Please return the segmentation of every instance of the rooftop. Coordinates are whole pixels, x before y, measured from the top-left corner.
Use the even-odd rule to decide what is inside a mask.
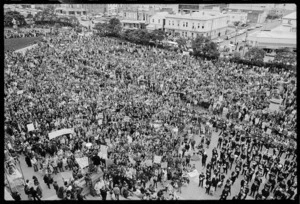
[[[283,19],[292,19],[296,20],[296,12],[292,12],[294,13],[291,13],[283,17]]]
[[[286,32],[275,30],[277,31],[261,31],[255,32],[251,34],[249,34],[249,37],[266,38],[282,38],[286,39],[288,38],[292,39],[296,38],[296,33],[290,32]]]
[[[155,14],[152,16],[159,17],[166,17],[164,16],[168,15],[170,14],[168,12],[159,12]]]
[[[221,13],[211,12],[205,11],[201,11],[199,12],[194,12],[190,14],[180,14],[172,15],[168,15],[165,17],[174,18],[187,19],[204,20],[214,19],[217,18],[224,17],[228,16]]]

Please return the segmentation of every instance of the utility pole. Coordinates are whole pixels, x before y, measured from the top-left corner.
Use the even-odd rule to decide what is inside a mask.
[[[247,43],[248,32],[246,32],[245,40],[245,44],[243,48],[243,55],[242,55],[244,58],[245,45],[246,47]]]
[[[212,21],[210,34],[211,40],[212,38],[212,33],[213,23],[213,19]]]

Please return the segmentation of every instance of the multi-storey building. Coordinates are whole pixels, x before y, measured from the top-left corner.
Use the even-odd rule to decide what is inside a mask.
[[[277,49],[287,47],[296,50],[297,46],[296,41],[297,41],[296,30],[296,26],[297,22],[296,17],[296,12],[295,12],[283,17],[281,25],[278,26],[269,31],[261,31],[250,34],[248,38],[249,42],[250,45],[260,47],[266,49],[268,49],[270,52]]]
[[[238,22],[245,23],[247,22],[247,18],[248,14],[243,12],[227,12],[223,14],[229,15],[228,16],[228,22],[229,20],[228,24],[230,25],[233,25],[234,22]]]
[[[213,39],[226,34],[228,25],[228,16],[223,14],[219,12],[203,10],[199,12],[195,12],[188,14],[167,15],[166,18],[165,31],[168,32],[174,36],[178,35],[184,37],[189,37],[194,38],[199,35],[209,36]]]
[[[243,12],[248,13],[247,20],[250,23],[263,23],[266,19],[266,18],[269,13],[271,9],[275,7],[275,4],[229,4],[228,6],[228,10],[231,12]]]
[[[165,27],[165,24],[166,16],[170,14],[167,12],[159,12],[155,14],[150,17],[150,21],[149,24],[146,28],[146,29],[151,30],[157,30],[155,29],[161,30],[165,30],[164,25]]]

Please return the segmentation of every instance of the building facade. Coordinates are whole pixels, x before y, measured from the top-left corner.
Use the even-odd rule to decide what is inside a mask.
[[[77,16],[80,16],[87,15],[87,11],[85,9],[81,8],[63,7],[59,7],[55,9],[55,13],[59,15]]]
[[[167,12],[159,12],[155,14],[150,17],[149,25],[145,28],[149,30],[153,30],[157,29],[160,30],[165,30],[165,24],[166,16],[170,14]]]
[[[260,24],[264,22],[265,22],[266,18],[270,11],[271,10],[275,7],[275,4],[229,4],[228,7],[228,11],[231,12],[243,12],[248,14],[247,18],[247,22],[249,23]]]
[[[248,14],[243,12],[229,12],[225,14],[228,15],[228,22],[229,20],[228,24],[231,25],[233,25],[233,23],[239,21],[237,22],[245,23],[247,22],[247,18]]]
[[[196,36],[201,35],[208,37],[212,39],[219,37],[226,34],[228,25],[228,16],[220,13],[216,14],[215,12],[201,11],[200,12],[196,12],[188,14],[167,15],[166,18],[165,31],[174,36],[179,36],[191,38],[195,38]]]

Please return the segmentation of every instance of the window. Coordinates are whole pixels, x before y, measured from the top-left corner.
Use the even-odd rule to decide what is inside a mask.
[[[200,23],[198,23],[198,30],[200,27]]]
[[[169,25],[172,25],[170,23],[170,19],[169,21]]]
[[[194,37],[194,33],[191,33],[192,39]]]
[[[185,32],[185,37],[187,37],[187,32]]]
[[[188,22],[186,22],[186,27],[188,27]]]
[[[192,27],[194,30],[194,23],[192,23]]]
[[[179,28],[180,25],[180,21],[177,21],[178,25]]]
[[[202,29],[204,29],[204,26],[202,26]]]
[[[172,25],[174,26],[174,21],[172,21]]]
[[[185,23],[183,21],[183,27],[185,27]]]
[[[154,19],[152,19],[153,24],[154,23]]]
[[[184,32],[182,32],[182,36],[184,37]]]
[[[160,23],[160,19],[158,19],[158,23]]]

